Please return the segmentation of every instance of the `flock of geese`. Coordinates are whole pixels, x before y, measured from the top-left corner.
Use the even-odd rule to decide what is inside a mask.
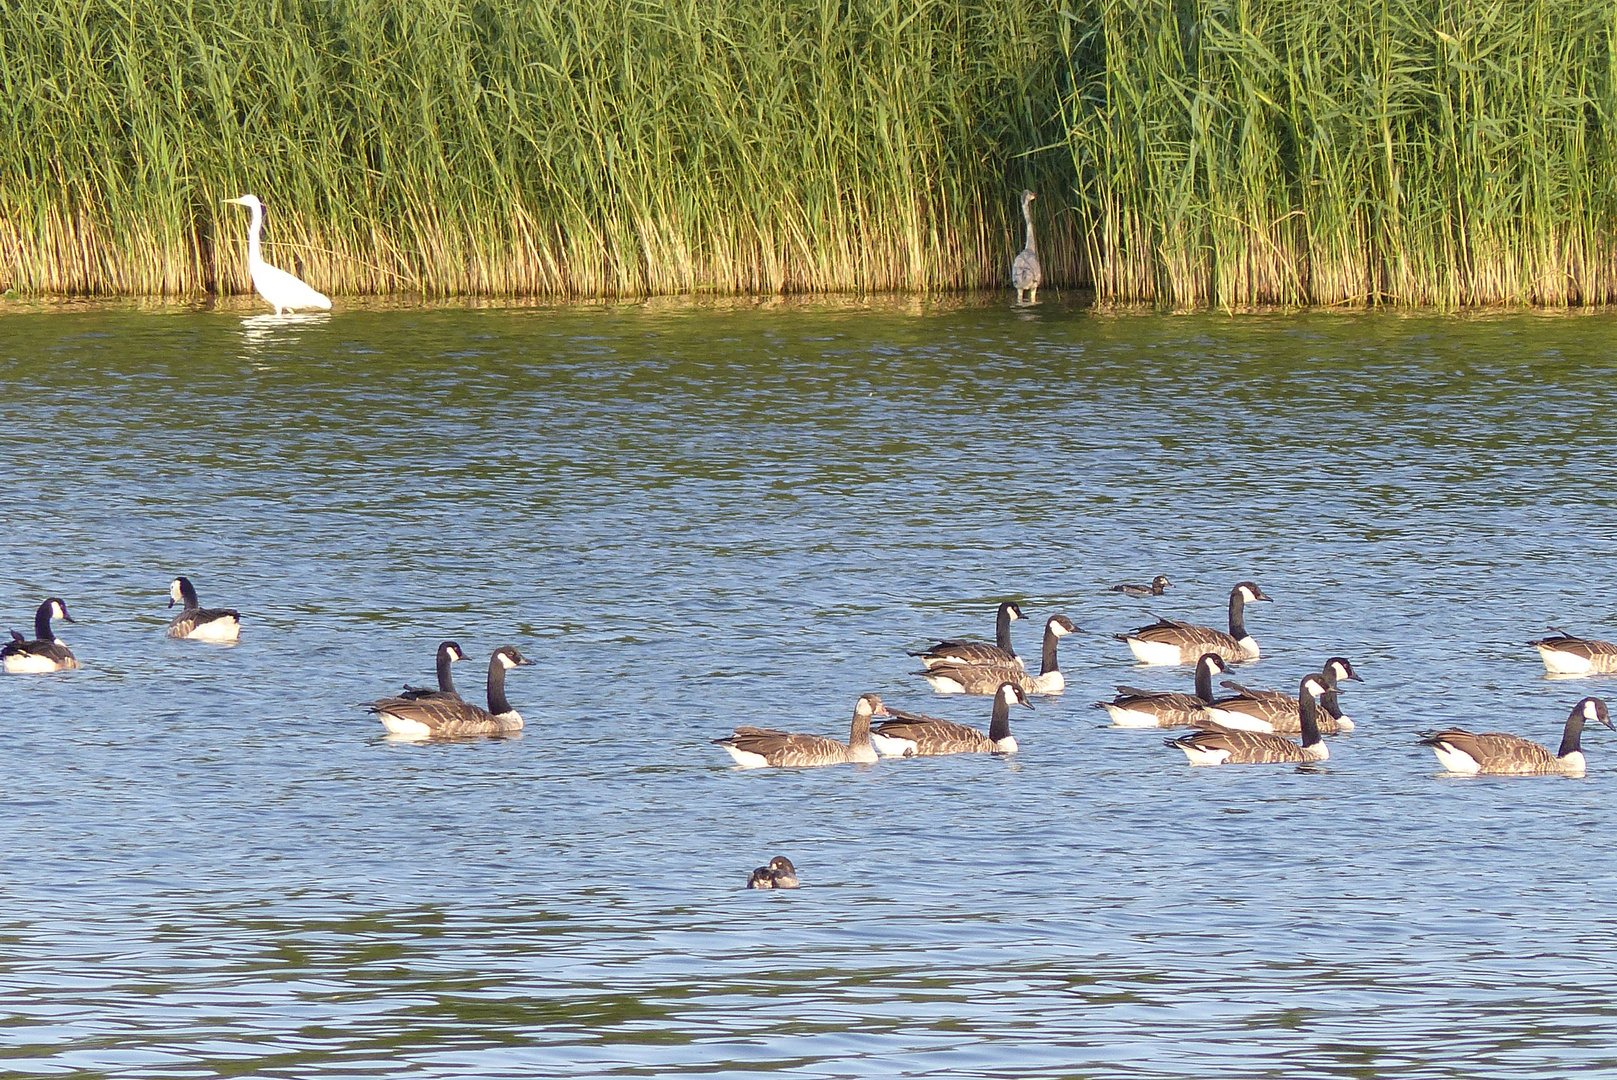
[[[1230,665],[1259,660],[1260,648],[1245,626],[1246,604],[1271,600],[1254,581],[1241,581],[1230,591],[1227,631],[1164,618],[1117,636],[1143,665],[1194,665],[1194,691],[1156,691],[1121,685],[1112,701],[1096,702],[1119,728],[1191,728],[1190,732],[1164,741],[1182,752],[1192,765],[1318,763],[1330,757],[1324,737],[1355,730],[1339,701],[1343,682],[1363,682],[1348,658],[1335,655],[1300,681],[1297,696],[1225,680],[1226,696],[1215,695],[1213,677],[1231,672]],[[997,611],[994,643],[947,639],[913,655],[923,664],[916,673],[941,694],[992,695],[993,705],[987,732],[947,720],[892,708],[871,692],[857,698],[848,740],[744,725],[716,741],[742,767],[812,767],[846,763],[872,763],[881,758],[977,753],[1010,754],[1019,749],[1009,727],[1012,706],[1032,707],[1028,696],[1062,694],[1066,684],[1058,663],[1058,641],[1078,629],[1064,614],[1046,620],[1039,674],[1031,674],[1011,643],[1011,623],[1025,616],[1017,603],[1003,602]],[[1613,726],[1603,699],[1586,696],[1571,709],[1557,751],[1507,732],[1477,733],[1458,728],[1420,733],[1420,744],[1430,747],[1445,770],[1463,774],[1582,776],[1586,767],[1580,739],[1587,722]],[[1533,642],[1551,673],[1569,674],[1617,673],[1617,645],[1573,636],[1557,629],[1552,637]],[[1171,583],[1161,574],[1148,585],[1121,584],[1113,590],[1132,597],[1161,596]]]
[[[1165,740],[1195,765],[1323,762],[1330,754],[1323,738],[1355,729],[1338,700],[1343,682],[1362,681],[1347,658],[1335,655],[1299,682],[1297,696],[1223,680],[1224,697],[1214,693],[1213,678],[1260,657],[1260,648],[1245,626],[1246,605],[1271,600],[1255,582],[1242,580],[1229,593],[1227,631],[1164,618],[1117,636],[1145,666],[1195,665],[1192,691],[1159,691],[1121,685],[1112,701],[1096,703],[1119,728],[1190,728],[1191,732]],[[999,604],[993,643],[950,638],[911,655],[921,663],[917,674],[938,693],[992,696],[988,731],[891,707],[871,692],[856,699],[849,740],[744,725],[716,741],[743,767],[806,767],[964,753],[1011,754],[1019,748],[1009,726],[1012,707],[1032,707],[1029,696],[1062,694],[1066,684],[1058,663],[1059,641],[1079,630],[1066,615],[1052,615],[1045,623],[1038,675],[1032,675],[1012,644],[1011,626],[1024,615],[1017,603]],[[364,705],[392,735],[418,739],[445,739],[507,734],[523,728],[523,719],[505,695],[505,672],[531,663],[514,646],[497,647],[489,660],[485,708],[464,699],[453,685],[451,666],[468,657],[457,642],[445,640],[436,651],[437,687],[410,687]],[[1464,774],[1582,775],[1586,768],[1580,737],[1588,722],[1614,727],[1603,699],[1586,696],[1571,709],[1557,751],[1513,734],[1451,728],[1419,735],[1445,769]],[[51,596],[38,606],[32,640],[14,630],[0,652],[0,667],[11,675],[76,670],[80,663],[53,629],[53,621],[73,622],[63,599]],[[170,638],[229,643],[239,640],[241,619],[237,610],[203,608],[191,580],[179,576],[170,583],[169,606],[181,605],[165,631]],[[1553,636],[1533,642],[1551,674],[1617,674],[1617,645],[1553,629]],[[1161,596],[1171,583],[1160,575],[1148,585],[1116,585],[1113,590],[1132,597]]]

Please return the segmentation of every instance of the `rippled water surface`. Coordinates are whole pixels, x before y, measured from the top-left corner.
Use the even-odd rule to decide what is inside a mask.
[[[1446,779],[1413,733],[1448,724],[1517,731],[1554,745],[1571,704],[1611,680],[1549,681],[1528,642],[1551,625],[1616,637],[1612,317],[1182,317],[888,305],[361,311],[283,323],[223,311],[84,309],[0,313],[0,625],[25,629],[43,596],[64,597],[82,672],[1,678],[0,1072],[97,1076],[490,1076],[651,1074],[1496,1077],[1616,1070],[1617,735],[1591,731],[1585,779]],[[1138,669],[1114,634],[1160,613],[1220,625],[1229,586],[1245,577],[1275,597],[1248,616],[1265,656],[1241,680],[1288,688],[1333,652],[1352,657],[1366,681],[1343,699],[1359,726],[1320,768],[1192,768],[1155,733],[1110,729],[1093,705],[1118,682],[1189,688],[1186,669]],[[985,727],[985,700],[934,697],[904,653],[939,635],[987,635],[1000,597],[1023,602],[1017,645],[1033,657],[1044,618],[1062,611],[1086,630],[1062,643],[1069,691],[1013,718],[1021,753],[793,771],[739,771],[711,740],[740,722],[843,735],[858,693]],[[521,738],[446,745],[391,743],[357,704],[431,675],[433,647],[449,637],[480,658],[455,670],[472,697],[490,649],[512,643],[539,661],[508,684],[529,725]],[[226,648],[165,640],[167,581],[177,573],[245,615],[242,644]],[[748,870],[778,852],[792,856],[806,883],[796,894],[743,891]],[[1147,603],[1104,591],[1159,571],[1177,587]]]

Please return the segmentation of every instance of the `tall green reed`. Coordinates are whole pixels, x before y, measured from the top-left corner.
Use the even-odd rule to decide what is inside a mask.
[[[1617,79],[1617,6],[1588,0],[1065,0],[1061,46],[1074,78],[1064,106],[1097,293],[1104,299],[1169,305],[1603,303],[1617,299]]]
[[[267,254],[328,291],[587,296],[670,293],[974,288],[1000,284],[1020,240],[1016,192],[1026,184],[1047,194],[1040,211],[1063,206],[1071,184],[1061,129],[1056,10],[1035,0],[238,0],[0,0],[0,284],[47,292],[165,294],[245,290],[245,213],[221,200],[251,190],[267,201]],[[1044,244],[1047,272],[1057,282],[1077,277],[1083,244],[1067,218],[1055,213]]]

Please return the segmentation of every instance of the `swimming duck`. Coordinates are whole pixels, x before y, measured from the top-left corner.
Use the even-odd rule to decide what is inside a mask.
[[[1165,745],[1183,750],[1191,765],[1219,765],[1227,763],[1316,763],[1328,760],[1329,752],[1322,740],[1317,720],[1317,699],[1326,690],[1319,676],[1310,674],[1301,681],[1299,694],[1302,740],[1301,745],[1279,735],[1231,729],[1215,725],[1178,738],[1165,740]]]
[[[1195,693],[1150,691],[1128,686],[1118,686],[1118,696],[1111,702],[1097,702],[1094,707],[1106,709],[1115,726],[1131,728],[1187,726],[1205,719],[1205,709],[1214,701],[1212,677],[1228,670],[1216,654],[1208,653],[1199,658],[1195,672]]]
[[[78,669],[80,665],[66,644],[54,636],[51,625],[52,618],[57,618],[70,623],[74,622],[61,599],[53,597],[44,601],[35,612],[35,640],[28,640],[15,630],[11,631],[12,640],[0,648],[0,666],[7,674],[42,673]]]
[[[747,884],[747,889],[795,889],[799,887],[799,880],[794,866],[786,856],[774,856],[767,865],[753,869]]]
[[[1548,672],[1555,674],[1617,674],[1617,645],[1596,639],[1585,639],[1572,636],[1552,626],[1553,636],[1530,642],[1539,651]]]
[[[1544,746],[1511,734],[1495,732],[1477,734],[1457,728],[1421,733],[1419,744],[1431,747],[1443,767],[1450,772],[1465,774],[1584,776],[1587,764],[1581,749],[1581,735],[1586,722],[1597,722],[1613,728],[1605,702],[1599,697],[1586,697],[1574,706],[1567,720],[1559,750],[1553,754]]]
[[[417,697],[400,696],[382,699],[370,704],[367,709],[376,715],[390,733],[415,738],[446,738],[507,733],[521,729],[524,725],[523,718],[509,703],[504,690],[505,672],[511,668],[532,664],[514,646],[495,649],[489,664],[487,690],[488,709],[484,710],[456,696],[433,695]]]
[[[466,658],[459,644],[453,641],[443,641],[437,648],[436,659],[437,689],[417,687],[406,684],[399,697],[414,700],[433,697],[461,698],[452,682],[451,664]]]
[[[930,668],[941,663],[983,664],[988,663],[1011,663],[1021,667],[1026,667],[1016,654],[1011,640],[1010,627],[1011,622],[1024,617],[1018,605],[1011,602],[1004,602],[999,605],[996,618],[996,641],[994,645],[972,641],[950,640],[941,641],[926,651],[908,654],[922,659],[924,667]]]
[[[941,662],[916,673],[925,678],[938,693],[988,695],[996,692],[1000,684],[1010,682],[1025,694],[1059,694],[1065,689],[1065,678],[1059,669],[1057,647],[1060,638],[1076,632],[1078,628],[1065,615],[1056,615],[1048,619],[1044,633],[1040,675],[1030,677],[1020,664],[998,663],[976,664]]]
[[[846,763],[868,763],[876,761],[878,756],[871,742],[871,717],[891,715],[877,694],[864,694],[856,702],[848,744],[818,735],[786,732],[749,726],[737,727],[731,736],[713,740],[715,744],[723,746],[736,762],[743,767],[812,767]]]
[[[1140,662],[1153,665],[1186,664],[1207,651],[1217,653],[1222,659],[1232,662],[1256,660],[1260,654],[1257,642],[1247,633],[1244,623],[1244,604],[1250,602],[1271,600],[1254,582],[1240,582],[1231,592],[1228,611],[1229,633],[1163,618],[1155,623],[1115,637],[1126,642]]]
[[[1165,575],[1156,575],[1149,585],[1133,584],[1123,584],[1112,586],[1110,591],[1120,592],[1128,596],[1138,598],[1148,596],[1161,596],[1172,583]]]
[[[1033,708],[1024,693],[1012,683],[1006,681],[997,689],[988,733],[942,719],[890,709],[891,719],[877,726],[870,736],[874,746],[883,756],[898,757],[947,755],[961,753],[1015,753],[1019,747],[1010,732],[1009,708],[1013,703]]]
[[[169,591],[169,609],[177,603],[182,603],[182,612],[170,620],[165,635],[173,639],[189,639],[220,643],[239,641],[240,625],[240,613],[233,609],[202,609],[196,591],[189,579],[182,576],[172,580]]]
[[[1206,709],[1206,720],[1228,727],[1290,735],[1300,734],[1300,705],[1298,699],[1273,690],[1254,690],[1232,681],[1225,681],[1222,685],[1237,692],[1233,695],[1216,700]],[[1326,691],[1320,696],[1318,723],[1323,735],[1333,735],[1353,731],[1356,724],[1341,711],[1337,688],[1341,680],[1362,681],[1345,657],[1331,657],[1325,664],[1320,674]]]

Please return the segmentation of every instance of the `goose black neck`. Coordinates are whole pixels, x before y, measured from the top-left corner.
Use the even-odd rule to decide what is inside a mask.
[[[1582,701],[1572,711],[1568,719],[1558,754],[1561,758],[1571,753],[1581,751],[1581,734],[1584,727],[1584,719],[1582,711]]]
[[[1317,719],[1318,703],[1305,685],[1300,688],[1299,701],[1300,724],[1303,747],[1310,747],[1321,742],[1322,738]]]
[[[996,620],[996,646],[1002,650],[1014,654],[1010,636],[1011,612],[1008,605],[1001,605]]]
[[[497,654],[490,661],[487,684],[488,711],[497,716],[512,711],[505,693],[505,668]]]
[[[871,713],[865,710],[863,701],[856,704],[854,715],[850,731],[849,746],[853,751],[872,746],[871,733]]]
[[[1342,714],[1337,689],[1331,688],[1319,697],[1319,708],[1336,720],[1341,720]]]
[[[1052,627],[1047,625],[1044,633],[1040,675],[1053,673],[1058,671],[1057,651],[1059,639]]]
[[[447,694],[455,694],[456,690],[453,684],[451,670],[452,658],[447,650],[440,650],[436,661],[437,677],[440,692]],[[503,670],[502,668],[501,681],[503,685]],[[491,686],[493,685],[491,673]]]
[[[52,614],[50,602],[45,602],[37,609],[35,620],[35,634],[36,640],[49,641],[54,640],[51,628]]]
[[[1230,594],[1228,613],[1229,633],[1238,641],[1243,640],[1247,635],[1244,623],[1244,598],[1241,591],[1238,587]]]
[[[183,610],[189,612],[200,608],[199,600],[194,586],[187,579],[180,579],[180,588]]]
[[[1210,665],[1198,663],[1195,676],[1195,691],[1198,698],[1205,703],[1211,704],[1215,701],[1212,684],[1212,671]]]
[[[1010,736],[1009,705],[1002,694],[996,693],[994,703],[988,735],[991,741],[998,742]]]

